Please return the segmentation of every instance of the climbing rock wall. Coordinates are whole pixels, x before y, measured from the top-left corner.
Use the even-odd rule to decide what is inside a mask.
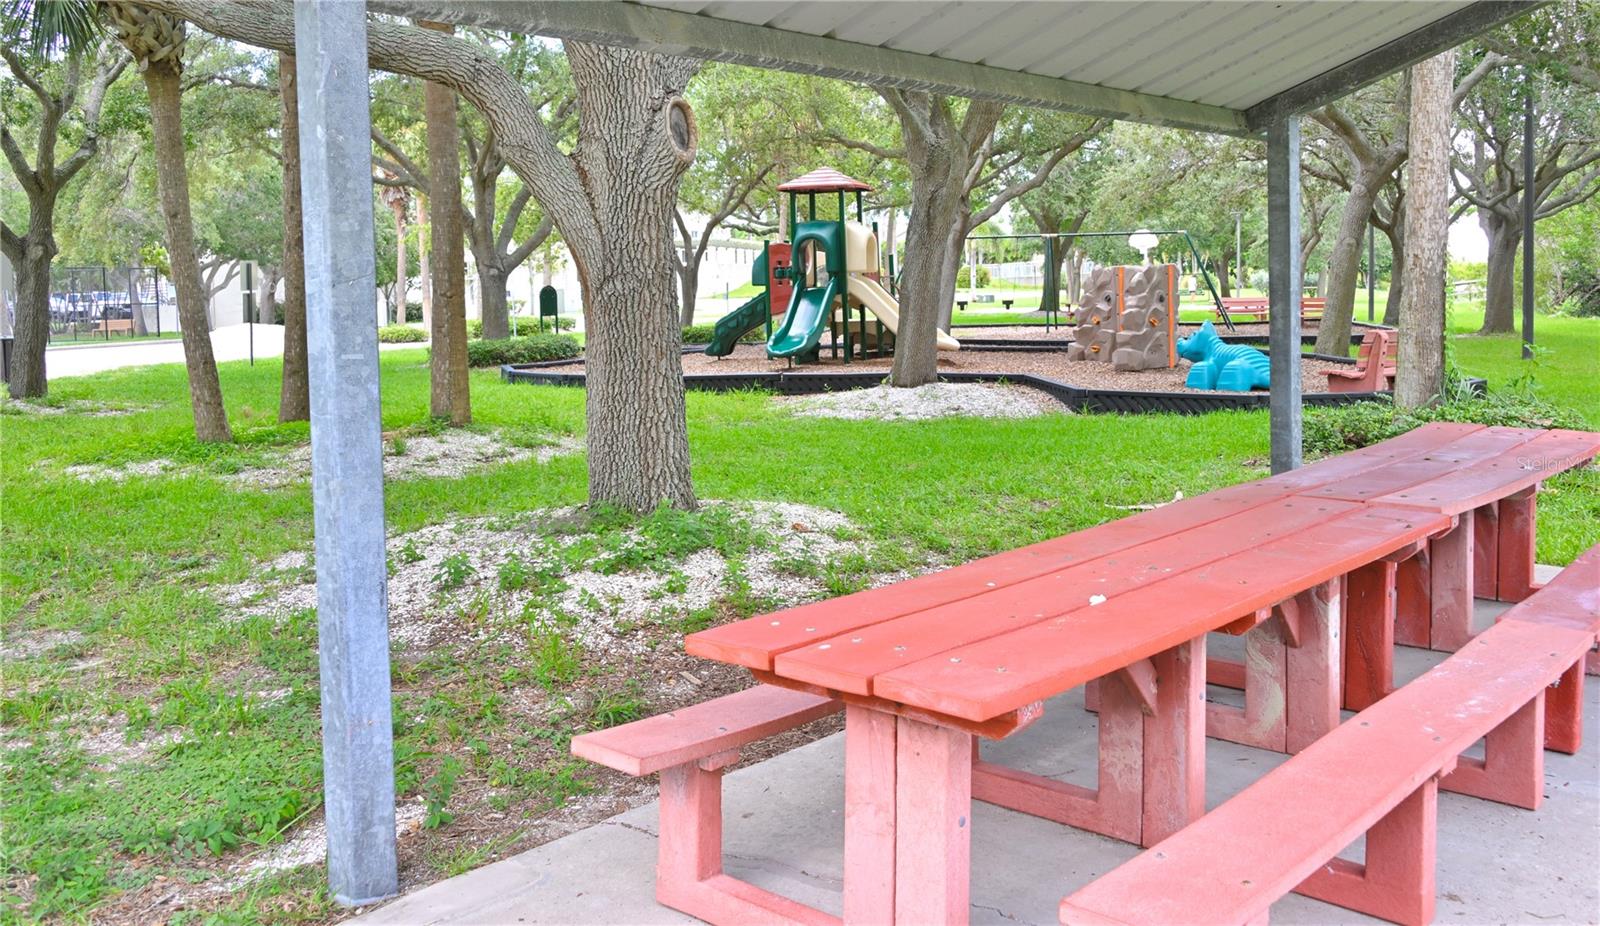
[[[1104,267],[1096,269],[1086,280],[1078,309],[1074,312],[1074,342],[1069,348],[1069,359],[1108,362],[1119,372],[1174,367],[1175,363],[1174,338],[1177,298],[1175,265],[1165,264],[1148,267]]]
[[[1118,320],[1116,340],[1111,359],[1114,371],[1129,371],[1169,368],[1175,365],[1174,337],[1177,267],[1171,263],[1146,267],[1117,268],[1123,271],[1123,298]]]
[[[1102,267],[1093,271],[1083,285],[1079,305],[1074,314],[1073,342],[1069,349],[1068,360],[1087,360],[1109,362],[1115,347],[1118,303],[1118,267]]]

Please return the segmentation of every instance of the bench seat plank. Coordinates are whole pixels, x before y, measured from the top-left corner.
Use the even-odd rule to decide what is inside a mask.
[[[572,754],[637,777],[722,753],[842,710],[841,702],[813,694],[761,684],[739,692],[638,721],[581,735],[571,741]]]
[[[1130,549],[1111,553],[1003,589],[830,637],[779,655],[774,665],[777,674],[843,692],[873,694],[872,680],[877,675],[944,652],[1092,605],[1094,596],[1109,598],[1163,580],[1179,580],[1186,572],[1305,530],[1338,529],[1328,523],[1353,511],[1357,503],[1317,502],[1286,498]]]
[[[1500,624],[1420,678],[1358,715],[1193,824],[1068,897],[1060,909],[1064,923],[1197,924],[1255,922],[1275,899],[1292,891],[1438,773],[1451,767],[1459,754],[1538,695],[1545,685],[1581,656],[1589,644],[1583,632],[1562,625]]]
[[[1434,478],[1376,498],[1377,504],[1414,505],[1453,514],[1470,511],[1532,486],[1562,471],[1582,465],[1600,453],[1600,433],[1554,429],[1497,456],[1443,472]]]
[[[1317,533],[1303,533],[1259,546],[1249,557],[1235,557],[1185,573],[1181,581],[1159,582],[1078,611],[907,665],[875,677],[873,687],[878,696],[964,718],[980,720],[1047,698],[1171,648],[1417,542],[1448,526],[1449,517],[1423,511],[1368,506],[1350,513]]]

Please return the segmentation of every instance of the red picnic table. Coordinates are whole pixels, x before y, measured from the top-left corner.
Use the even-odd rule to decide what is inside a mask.
[[[842,700],[846,711],[845,921],[959,922],[967,912],[970,801],[974,798],[1147,846],[1182,828],[1203,813],[1205,737],[1212,736],[1294,753],[1333,729],[1352,690],[1375,701],[1391,687],[1397,599],[1431,611],[1409,614],[1410,623],[1458,628],[1462,562],[1486,541],[1471,512],[1510,505],[1516,516],[1496,519],[1495,561],[1511,560],[1509,593],[1531,582],[1533,510],[1530,491],[1543,479],[1600,453],[1600,434],[1437,424],[1282,475],[1235,486],[917,579],[702,631],[685,639],[688,653],[747,667],[760,682]],[[1100,714],[1098,789],[1083,788],[978,759],[977,739],[1010,737],[1042,714],[1044,701],[1087,683]],[[832,918],[721,874],[717,892],[698,894],[693,914],[719,923],[761,916],[786,922]],[[1245,636],[1246,663],[1206,665],[1206,634],[1216,631]],[[1206,675],[1246,690],[1244,709],[1205,703]],[[1407,563],[1431,594],[1402,596],[1395,587],[1400,568]],[[1358,644],[1342,655],[1339,640],[1346,636]]]

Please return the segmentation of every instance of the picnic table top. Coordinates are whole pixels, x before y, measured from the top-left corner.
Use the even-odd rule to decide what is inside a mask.
[[[1438,501],[1459,496],[1468,502],[1503,497],[1600,453],[1600,434],[1432,424],[1379,444],[1323,460],[1288,473],[1230,487],[912,580],[693,633],[686,640],[687,652],[769,673],[768,681],[884,699],[970,721],[985,722],[1161,652],[1448,529],[1458,504]],[[1519,453],[1545,466],[1518,466]]]

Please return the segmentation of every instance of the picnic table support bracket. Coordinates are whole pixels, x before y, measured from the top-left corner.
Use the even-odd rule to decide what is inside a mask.
[[[1426,924],[1434,919],[1438,778],[1430,778],[1367,831],[1364,865],[1337,858],[1296,887],[1296,893],[1401,924]]]
[[[1488,733],[1484,742],[1484,756],[1482,760],[1464,756],[1459,758],[1455,769],[1440,779],[1440,787],[1445,790],[1536,811],[1541,803],[1544,780],[1543,763],[1545,727],[1545,692],[1541,692],[1515,712],[1510,717]]]
[[[1140,842],[1143,774],[1144,715],[1137,696],[1127,685],[1106,685],[1099,699],[1098,782],[1095,790],[990,762],[974,761],[972,784],[974,799],[1136,844]]]

